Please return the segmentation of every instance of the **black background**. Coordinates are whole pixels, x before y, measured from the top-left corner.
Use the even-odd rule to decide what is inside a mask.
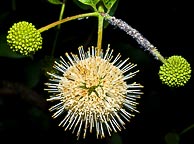
[[[169,132],[180,132],[187,127],[194,123],[193,84],[193,72],[190,80],[184,87],[178,88],[170,88],[162,84],[158,77],[158,72],[161,62],[156,60],[149,52],[143,50],[132,38],[122,31],[110,25],[104,30],[103,37],[103,44],[104,50],[109,42],[115,51],[120,53],[125,57],[129,57],[132,62],[138,64],[139,72],[134,80],[144,85],[143,91],[144,93],[139,101],[138,109],[140,112],[126,125],[126,129],[112,136],[120,136],[123,144],[137,144],[141,143],[158,144],[164,144],[164,136]],[[25,67],[33,61],[27,58],[19,59],[13,59],[4,57],[0,57],[0,78],[1,82],[0,109],[0,143],[20,142],[69,143],[101,143],[103,144],[116,143],[112,137],[108,137],[102,140],[97,140],[93,134],[88,134],[86,139],[77,141],[76,136],[69,131],[63,131],[63,129],[57,126],[59,119],[53,120],[50,113],[47,110],[49,105],[45,100],[48,96],[43,90],[47,78],[42,76],[38,84],[31,90],[41,97],[36,98],[28,96],[29,92],[26,93],[21,91],[13,93],[4,92],[5,88],[4,82],[11,83],[17,83],[25,86]],[[143,34],[160,52],[164,57],[168,57],[172,55],[182,55],[190,64],[193,69],[193,14],[194,10],[191,2],[170,0],[168,1],[138,1],[120,0],[114,16],[123,20]],[[51,4],[44,0],[16,0],[16,10],[12,9],[11,0],[0,1],[0,14],[5,15],[0,21],[0,33],[5,35],[13,23],[24,20],[31,22],[39,28],[57,20],[60,12],[60,6]],[[80,20],[76,20],[62,25],[56,49],[55,56],[64,55],[65,52],[77,52],[77,48],[81,45],[87,47],[96,44],[97,22],[95,18]],[[43,33],[43,49],[38,52],[34,57],[34,62],[40,60],[43,56],[51,51],[55,32],[54,28]],[[87,12],[91,10],[83,10],[76,5],[71,0],[67,0],[64,17]],[[194,137],[193,139],[194,130],[191,130],[181,136],[180,144],[190,144],[194,143]],[[17,91],[13,87],[11,91]]]

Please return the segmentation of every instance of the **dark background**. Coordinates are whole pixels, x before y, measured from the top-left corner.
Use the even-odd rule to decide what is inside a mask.
[[[27,58],[12,58],[1,56],[0,63],[0,143],[19,142],[23,142],[27,143],[31,142],[58,143],[84,143],[121,144],[115,141],[121,140],[123,144],[137,144],[141,143],[158,144],[165,144],[164,137],[169,132],[175,132],[179,133],[184,129],[194,123],[193,84],[193,72],[190,80],[184,87],[178,88],[170,88],[166,85],[162,85],[158,75],[159,68],[162,63],[158,61],[148,52],[143,50],[132,38],[122,31],[110,25],[104,30],[103,39],[103,44],[104,50],[109,42],[115,53],[120,52],[124,58],[129,57],[132,62],[137,64],[140,71],[133,80],[144,85],[143,91],[144,93],[139,101],[138,109],[140,112],[126,125],[126,129],[102,140],[97,140],[93,134],[88,134],[85,140],[81,139],[77,142],[75,134],[71,134],[71,131],[63,131],[63,128],[57,127],[59,119],[53,120],[50,113],[48,111],[49,105],[46,101],[48,95],[44,90],[44,82],[47,82],[47,78],[40,70],[40,62],[45,56],[50,54],[53,44],[53,40],[57,29],[51,29],[43,33],[43,49],[39,51],[35,54],[33,59]],[[123,20],[143,34],[160,52],[165,58],[174,55],[181,55],[193,66],[193,15],[194,9],[192,4],[186,1],[179,2],[174,0],[164,1],[141,1],[137,0],[133,1],[124,0],[120,0],[116,11],[114,15]],[[60,12],[60,5],[53,5],[45,0],[16,0],[16,7],[12,7],[12,0],[1,0],[0,5],[0,33],[2,40],[13,23],[24,20],[32,23],[39,28],[57,20]],[[90,18],[88,19],[71,21],[62,25],[56,47],[55,57],[64,56],[64,52],[73,52],[77,53],[77,48],[81,45],[87,46],[96,45],[97,27],[97,18]],[[80,8],[70,0],[67,0],[64,17],[92,11],[84,10]],[[180,144],[194,144],[194,130],[192,129],[181,136]],[[34,80],[34,76],[39,78]],[[29,81],[33,81],[32,85]]]

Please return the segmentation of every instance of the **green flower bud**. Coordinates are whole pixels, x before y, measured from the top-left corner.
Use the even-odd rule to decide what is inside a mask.
[[[170,87],[177,87],[184,86],[190,78],[191,76],[191,69],[190,65],[187,61],[187,60],[180,56],[172,56],[168,58],[165,63],[161,66],[160,67],[159,73],[159,77],[163,84],[165,84],[169,86]]]
[[[42,38],[40,32],[34,27],[36,26],[32,25],[33,24],[25,21],[21,21],[21,22],[16,23],[12,26],[8,32],[7,39],[8,44],[13,51],[16,52],[20,53],[20,54],[28,56],[33,54],[37,51],[42,48]]]

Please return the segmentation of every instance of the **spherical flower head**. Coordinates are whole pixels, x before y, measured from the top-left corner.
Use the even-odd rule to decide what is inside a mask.
[[[10,47],[14,52],[17,52],[23,55],[28,56],[33,54],[37,51],[42,48],[42,38],[40,32],[37,30],[33,24],[25,21],[21,21],[21,22],[16,23],[12,26],[8,32],[7,39],[8,44]]]
[[[63,121],[58,125],[64,127],[65,130],[69,129],[79,137],[82,132],[84,139],[88,130],[91,132],[95,130],[97,138],[99,137],[104,138],[107,132],[110,136],[112,131],[116,132],[122,130],[120,129],[125,128],[125,121],[129,121],[134,116],[133,112],[137,112],[136,107],[137,104],[136,99],[139,98],[142,93],[140,89],[144,86],[133,82],[129,84],[126,82],[131,79],[139,71],[128,72],[136,66],[136,65],[129,62],[127,58],[125,61],[119,60],[121,56],[119,53],[114,59],[112,55],[113,51],[108,48],[104,54],[101,50],[99,57],[97,54],[96,56],[97,50],[95,47],[89,48],[85,53],[83,47],[79,47],[79,56],[74,54],[69,55],[67,52],[66,55],[68,61],[61,57],[61,61],[55,62],[54,68],[60,72],[61,72],[61,75],[53,73],[49,73],[50,77],[49,83],[46,83],[47,88],[45,90],[53,94],[46,100],[51,101],[55,101],[55,105],[48,110],[54,111],[53,117],[55,118],[61,116]]]
[[[184,86],[190,78],[191,76],[191,69],[190,65],[187,61],[186,59],[185,59],[181,56],[170,56],[162,66],[160,66],[159,75],[160,79],[162,82],[170,87],[177,87]]]

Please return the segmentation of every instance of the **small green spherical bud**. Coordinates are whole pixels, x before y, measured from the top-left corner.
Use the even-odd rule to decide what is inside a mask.
[[[162,66],[160,66],[159,75],[161,82],[171,87],[177,87],[184,86],[190,78],[191,76],[191,69],[190,65],[187,61],[187,60],[180,56],[170,56]]]
[[[26,56],[34,54],[37,51],[42,48],[42,38],[40,33],[35,27],[33,24],[25,21],[21,21],[21,22],[16,23],[10,28],[8,32],[7,39],[8,44],[12,50]]]

